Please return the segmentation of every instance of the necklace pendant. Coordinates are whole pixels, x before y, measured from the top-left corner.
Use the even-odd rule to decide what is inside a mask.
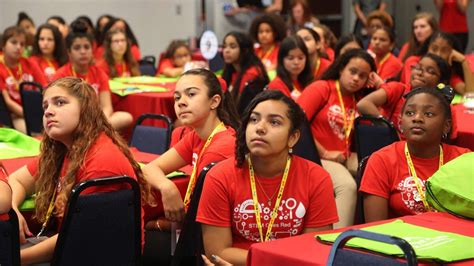
[[[267,202],[269,207],[270,207],[272,202],[271,203],[271,199],[269,199],[268,202]]]

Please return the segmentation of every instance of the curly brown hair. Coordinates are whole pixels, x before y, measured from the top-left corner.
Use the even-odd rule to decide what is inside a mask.
[[[99,104],[99,100],[93,88],[81,79],[70,77],[59,79],[51,83],[45,90],[51,87],[57,86],[65,89],[74,97],[78,99],[80,105],[81,113],[78,125],[72,136],[72,144],[69,149],[62,143],[53,139],[44,132],[40,150],[38,178],[36,182],[36,213],[35,218],[41,222],[45,221],[50,201],[59,181],[60,172],[62,167],[62,163],[67,155],[70,162],[65,172],[64,180],[62,184],[63,189],[57,197],[59,206],[65,206],[75,182],[76,175],[83,165],[86,154],[92,145],[94,144],[101,133],[105,133],[128,159],[134,171],[141,189],[141,195],[143,202],[154,204],[154,200],[151,195],[150,190],[150,186],[144,181],[143,174],[138,163],[134,159],[125,142],[116,130],[115,131],[106,118]],[[56,211],[56,215],[61,214]]]

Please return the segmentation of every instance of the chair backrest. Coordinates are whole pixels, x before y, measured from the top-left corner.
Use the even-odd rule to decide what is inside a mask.
[[[246,108],[254,97],[261,92],[262,92],[267,84],[263,79],[257,78],[257,79],[249,81],[245,84],[243,89],[238,100],[237,107],[237,111],[241,116],[244,112]]]
[[[22,82],[20,85],[20,92],[22,103],[22,105],[26,127],[27,134],[31,136],[33,134],[40,134],[43,129],[43,124],[42,120],[44,111],[42,105],[42,101],[43,97],[42,92],[42,86],[35,82]]]
[[[396,130],[392,123],[382,117],[378,117],[363,115],[355,119],[354,125],[355,131],[354,130],[355,137],[356,149],[359,162],[363,158],[370,155],[379,149],[399,140],[399,138]]]
[[[211,163],[203,168],[200,173],[196,182],[189,206],[185,216],[180,235],[179,240],[177,243],[173,258],[171,265],[175,266],[182,265],[202,265],[202,260],[200,256],[204,251],[201,228],[200,223],[196,222],[196,217],[199,203],[205,178],[208,172],[216,163]]]
[[[121,176],[88,180],[75,186],[71,192],[64,218],[53,255],[52,265],[137,265],[141,264],[141,212],[140,191],[137,181],[127,176]],[[121,185],[129,187],[110,192],[80,195],[86,188],[109,186],[112,185]]]
[[[19,229],[18,218],[15,211],[12,209],[8,212],[9,219],[4,221],[0,220],[0,265],[20,265],[20,252],[19,233]]]
[[[293,148],[293,154],[297,155],[320,165],[322,165],[319,154],[317,148],[315,144],[310,125],[306,117],[305,117],[300,130],[301,132],[299,140]]]
[[[155,76],[156,72],[156,57],[151,55],[147,55],[149,56],[145,56],[140,60],[139,61],[139,68],[142,75],[151,76]]]
[[[13,128],[13,123],[11,118],[11,114],[9,110],[6,105],[4,98],[1,92],[0,93],[0,126],[3,126]]]
[[[397,237],[366,231],[351,229],[340,234],[335,241],[331,249],[329,257],[328,256],[327,266],[344,265],[411,265],[417,265],[417,260],[415,252],[409,243],[402,239]],[[399,261],[394,257],[381,256],[371,253],[366,253],[354,251],[347,249],[343,249],[348,240],[356,237],[398,246],[404,253],[406,262]]]
[[[160,155],[161,154],[168,150],[170,143],[173,126],[171,119],[168,116],[160,114],[142,114],[137,120],[134,127],[130,141],[129,146],[134,147],[141,151]],[[155,126],[143,125],[141,124],[147,119],[151,119],[161,121],[165,123],[165,127],[159,127]]]
[[[358,192],[357,198],[356,209],[354,220],[355,225],[356,224],[361,224],[365,223],[365,216],[363,204],[363,194],[362,192]],[[355,180],[356,182],[357,187],[357,191],[359,190],[361,183],[365,170],[369,157],[370,156],[365,156],[359,163]]]

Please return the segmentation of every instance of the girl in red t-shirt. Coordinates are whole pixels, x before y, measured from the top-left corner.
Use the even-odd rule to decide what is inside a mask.
[[[184,72],[184,68],[187,62],[191,62],[192,58],[191,54],[191,50],[185,41],[179,40],[173,40],[169,45],[166,51],[165,56],[162,61],[164,62],[159,62],[159,67],[156,74],[158,76],[162,74],[168,77],[177,77]]]
[[[28,59],[21,57],[25,48],[26,34],[23,29],[15,26],[13,26],[5,29],[1,43],[3,54],[3,60],[0,61],[0,90],[3,96],[6,105],[11,114],[14,128],[22,132],[26,132],[26,125],[23,116],[23,110],[21,102],[20,89],[20,84],[25,81],[32,82],[36,82],[45,87],[47,83],[41,71],[36,64],[31,63]]]
[[[364,193],[364,207],[365,221],[369,222],[407,215],[419,214],[431,210],[425,199],[425,182],[430,177],[444,164],[464,153],[469,152],[468,149],[457,147],[442,143],[448,136],[451,126],[451,108],[446,96],[437,89],[431,88],[418,88],[407,94],[402,110],[401,124],[406,141],[396,142],[372,154],[369,159],[361,183],[360,191]]]
[[[227,83],[228,90],[233,97],[235,103],[239,103],[240,96],[247,82],[257,80],[257,79],[263,81],[263,83],[268,84],[269,80],[266,70],[259,58],[256,55],[253,50],[253,44],[249,37],[245,34],[238,32],[230,32],[224,37],[222,55],[225,63],[223,71],[222,77]]]
[[[268,90],[257,95],[252,101],[242,119],[242,124],[239,129],[235,156],[221,162],[212,168],[206,177],[196,219],[202,226],[204,248],[207,256],[217,255],[234,265],[245,265],[250,245],[259,242],[264,242],[299,235],[305,233],[332,229],[332,224],[338,220],[332,185],[328,173],[318,165],[312,162],[291,154],[291,150],[300,137],[300,128],[304,115],[300,107],[291,99],[279,91]]]
[[[103,45],[105,47],[105,51],[104,56],[101,60],[97,62],[97,66],[101,69],[108,75],[109,79],[117,77],[124,77],[139,76],[141,75],[137,61],[134,58],[130,50],[131,44],[127,38],[125,32],[119,29],[115,29],[109,31],[106,36]]]
[[[12,206],[19,218],[21,243],[25,243],[25,236],[32,236],[24,218],[18,208],[26,197],[36,192],[35,216],[46,228],[49,218],[55,216],[61,223],[69,196],[73,187],[83,181],[96,178],[123,175],[136,179],[140,185],[143,202],[151,202],[150,190],[144,179],[139,165],[133,158],[125,142],[109,123],[102,110],[97,97],[91,86],[81,79],[70,77],[55,80],[44,92],[43,99],[44,114],[43,119],[44,132],[39,160],[35,160],[10,175],[9,180],[13,193]],[[51,260],[58,236],[56,234],[33,246],[21,250],[21,264],[33,264]],[[87,190],[85,194],[118,190],[124,187],[115,185]]]
[[[43,24],[38,28],[33,45],[32,56],[28,59],[31,61],[38,65],[38,66],[42,71],[47,80],[48,83],[52,81],[57,69],[63,65],[67,63],[68,59],[65,47],[63,38],[57,27],[49,24]]]
[[[334,34],[331,30],[330,28],[323,24],[318,24],[313,27],[313,30],[317,32],[320,37],[323,46],[321,50],[321,55],[326,58],[331,62],[333,62],[336,58],[334,49],[337,41],[337,39]],[[361,48],[363,47],[362,45]]]
[[[315,80],[320,79],[322,75],[327,69],[331,63],[329,60],[320,56],[320,51],[322,48],[322,43],[320,37],[318,33],[312,29],[308,28],[303,28],[298,30],[296,34],[302,38],[308,50],[309,58],[311,65],[312,72]]]
[[[130,113],[121,111],[114,112],[113,109],[109,84],[107,75],[100,69],[96,66],[92,64],[93,58],[92,52],[93,36],[87,32],[84,22],[74,21],[71,27],[72,29],[66,39],[66,47],[70,58],[70,62],[59,69],[55,75],[54,79],[71,76],[82,78],[88,83],[89,83],[99,97],[99,101],[104,112],[107,118],[114,128],[119,130],[125,128],[131,124],[133,119]]]
[[[414,67],[411,76],[411,80],[409,85],[399,82],[391,82],[385,83],[376,75],[371,75],[371,80],[376,90],[360,100],[357,106],[360,113],[367,115],[378,116],[382,115],[392,122],[397,130],[401,133],[400,119],[402,107],[405,101],[402,96],[407,93],[412,89],[420,87],[424,87],[435,88],[439,83],[443,83],[447,84],[450,78],[450,68],[447,62],[438,56],[431,54],[426,54]]]
[[[298,36],[291,36],[284,39],[281,44],[278,57],[277,75],[275,79],[268,85],[268,89],[273,90],[278,90],[287,96],[296,100],[307,85],[312,82],[313,78],[308,52],[303,39]]]
[[[382,27],[374,31],[371,38],[370,45],[370,50],[375,56],[375,61],[377,68],[377,74],[384,80],[390,79],[397,78],[403,66],[400,60],[394,56],[391,52],[395,44],[395,36],[393,32],[390,28],[386,27]]]
[[[281,41],[285,38],[286,34],[286,25],[283,19],[279,16],[275,14],[264,14],[254,19],[250,28],[249,34],[258,45],[255,49],[255,53],[260,59],[264,65],[267,71],[276,69],[277,65],[277,61],[279,46]]]
[[[426,48],[423,47],[425,42],[429,39],[432,34],[438,30],[438,23],[436,19],[433,14],[426,12],[423,12],[416,14],[412,21],[412,30],[408,42],[403,45],[398,56],[399,59],[404,63],[407,58],[413,55],[418,55],[426,53]]]
[[[131,28],[125,20],[121,18],[115,18],[111,17],[108,23],[104,26],[102,34],[106,36],[109,30],[120,29],[126,33],[127,37],[131,42],[131,50],[132,54],[136,61],[139,61],[141,58],[141,53],[137,39]],[[104,43],[97,43],[97,48],[94,52],[94,57],[97,59],[101,59],[103,56],[105,50],[103,44]]]
[[[174,95],[175,102],[174,106],[177,117],[184,126],[192,127],[192,131],[185,134],[181,140],[157,159],[151,162],[144,168],[145,178],[154,189],[158,190],[161,195],[165,217],[170,221],[181,221],[190,198],[199,172],[205,166],[212,162],[218,162],[233,155],[235,146],[235,130],[238,120],[232,100],[224,95],[217,77],[211,71],[204,69],[192,69],[182,74],[176,84]],[[166,175],[187,165],[193,165],[193,170],[187,192],[183,200],[176,186]],[[146,220],[157,218],[161,213],[148,207],[145,211]],[[163,230],[162,220],[148,222],[147,228]]]

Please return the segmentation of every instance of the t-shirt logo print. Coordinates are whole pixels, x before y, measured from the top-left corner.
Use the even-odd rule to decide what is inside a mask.
[[[297,235],[303,230],[303,219],[306,213],[306,209],[303,203],[293,198],[282,199],[282,200],[278,209],[277,216],[273,225],[270,240]],[[249,241],[258,242],[260,241],[260,237],[255,217],[255,213],[252,199],[248,199],[236,205],[233,211],[233,221],[237,230],[243,236]],[[270,219],[271,212],[274,206],[269,206],[264,202],[260,202],[259,204],[264,235],[266,233]]]
[[[423,204],[421,197],[417,189],[416,184],[412,176],[409,176],[402,180],[401,180],[397,186],[397,189],[400,191],[401,197],[407,209],[417,213],[422,213],[426,211]],[[425,185],[425,181],[421,180],[421,185],[424,190]]]
[[[328,122],[331,128],[333,133],[341,140],[344,140],[345,138],[344,120],[341,107],[337,104],[334,104],[328,108],[327,116]],[[353,109],[347,109],[347,116],[349,120],[349,118],[355,110]]]

